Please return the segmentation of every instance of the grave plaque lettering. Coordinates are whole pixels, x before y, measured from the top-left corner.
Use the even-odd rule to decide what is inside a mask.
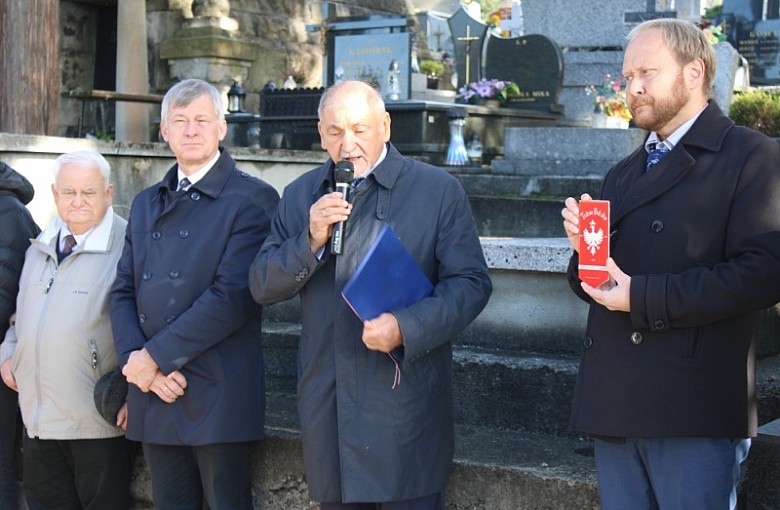
[[[497,79],[516,82],[522,94],[518,97],[510,98],[504,107],[524,108],[556,113],[563,113],[563,106],[557,103],[563,81],[563,55],[558,45],[546,36],[534,34],[515,38],[488,37],[486,45],[485,76],[490,79]]]
[[[724,22],[728,41],[748,61],[750,72],[750,80],[752,85],[780,85],[780,18],[780,8],[776,2],[766,3],[762,0],[724,0],[722,13],[716,23]]]
[[[410,32],[390,34],[352,35],[336,36],[334,47],[334,83],[341,80],[356,79],[366,81],[378,87],[383,97],[388,96],[388,71],[391,61],[395,60],[398,64],[400,73],[400,99],[408,99],[410,88]]]

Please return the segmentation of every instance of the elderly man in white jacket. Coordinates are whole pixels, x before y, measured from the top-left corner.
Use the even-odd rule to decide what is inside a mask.
[[[92,396],[95,384],[101,376],[118,367],[107,308],[107,295],[116,275],[116,266],[123,247],[126,221],[112,212],[113,185],[109,181],[109,163],[97,152],[81,151],[61,155],[55,162],[55,181],[52,188],[58,216],[32,243],[25,256],[15,317],[0,350],[0,373],[5,384],[18,391],[23,420],[26,430],[23,452],[24,492],[30,510],[63,509],[130,509],[130,464],[127,444],[122,434],[127,412],[122,408],[114,424],[106,421],[97,410]]]

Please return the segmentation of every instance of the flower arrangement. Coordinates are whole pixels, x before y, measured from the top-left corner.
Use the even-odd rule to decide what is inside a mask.
[[[702,23],[700,26],[706,38],[710,44],[714,45],[727,39],[726,33],[723,33],[724,25],[722,24],[715,26],[708,22],[706,23]]]
[[[712,24],[722,13],[722,5],[717,5],[712,7],[706,8],[699,24],[699,26],[710,44],[714,45],[727,39],[727,37],[724,31],[724,23],[717,25]]]
[[[487,79],[483,78],[476,82],[472,82],[465,85],[458,90],[456,97],[470,104],[479,104],[483,103],[487,100],[493,99],[501,103],[506,102],[509,98],[522,95],[519,87],[515,82],[495,79]]]
[[[586,89],[586,94],[595,96],[594,101],[595,110],[603,113],[609,117],[616,117],[630,122],[632,117],[626,101],[626,81],[624,77],[620,76],[614,79],[611,74],[606,74],[602,83],[598,88],[594,85],[589,85]]]

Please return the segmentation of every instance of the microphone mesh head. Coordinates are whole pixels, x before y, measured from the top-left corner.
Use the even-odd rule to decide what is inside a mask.
[[[344,160],[336,163],[334,173],[336,183],[350,183],[354,177],[354,167],[353,163],[349,161]]]

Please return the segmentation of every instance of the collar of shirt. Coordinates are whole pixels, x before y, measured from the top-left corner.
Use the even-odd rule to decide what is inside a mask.
[[[660,138],[656,132],[651,132],[645,143],[645,150],[649,153],[659,144],[664,145],[671,151],[674,147],[689,130],[707,106],[708,102],[698,113],[679,127],[668,137],[664,140],[660,140]]]
[[[208,172],[214,165],[220,157],[221,154],[218,150],[214,157],[202,167],[191,175],[186,175],[182,172],[180,168],[177,171],[177,183],[181,181],[186,176],[190,182],[190,186],[195,184],[202,179],[203,179]]]

